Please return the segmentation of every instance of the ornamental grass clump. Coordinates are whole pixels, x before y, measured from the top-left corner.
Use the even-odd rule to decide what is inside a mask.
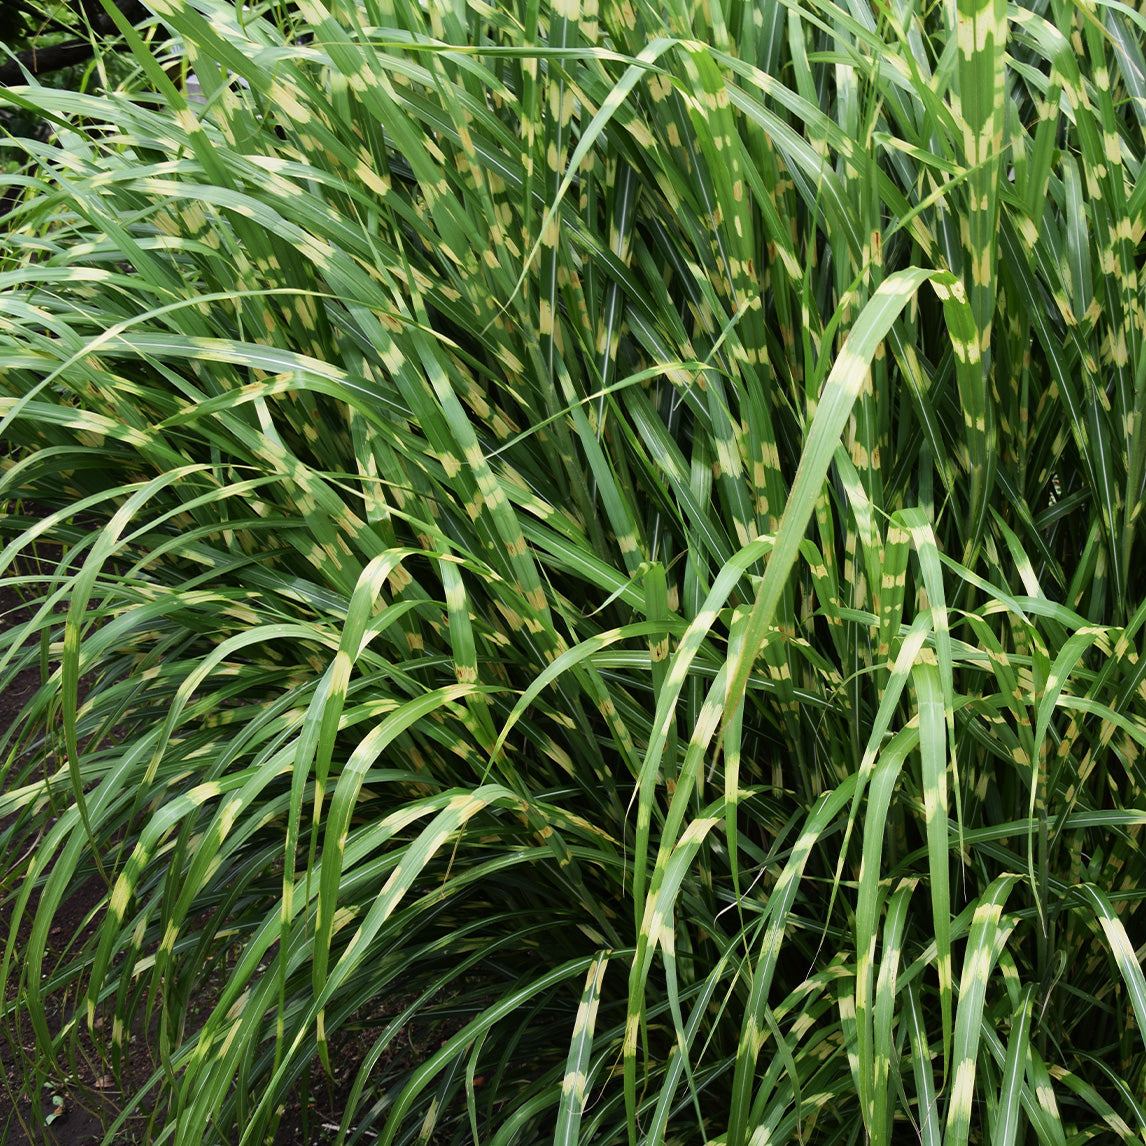
[[[262,1144],[316,1061],[327,1064],[341,1032],[367,1029],[338,1141],[639,1144],[1141,1142],[1146,1126],[1144,586],[1146,101],[1142,16],[1121,4],[960,0],[945,5],[548,0],[259,4],[149,0],[155,22],[122,30],[132,63],[110,89],[0,91],[53,126],[52,140],[5,140],[21,198],[0,224],[0,497],[7,502],[0,570],[31,610],[0,637],[0,683],[35,665],[41,682],[0,745],[0,868],[12,926],[0,963],[4,1027],[33,1087],[92,1044],[116,1078],[143,1055],[151,1078],[126,1097],[121,1119],[146,1110],[155,1142]],[[90,878],[100,890],[90,924],[48,959],[53,920],[72,888]],[[407,1026],[448,1015],[441,1044],[417,1059],[396,1052]]]

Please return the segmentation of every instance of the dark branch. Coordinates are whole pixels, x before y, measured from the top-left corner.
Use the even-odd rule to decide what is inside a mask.
[[[102,9],[97,12],[89,8],[92,39],[71,40],[42,49],[31,48],[0,64],[0,87],[22,83],[26,73],[39,76],[85,62],[94,55],[96,48],[95,41],[97,37],[110,37],[116,35],[118,30],[111,15]],[[115,5],[130,23],[139,25],[150,13],[139,0],[114,0]]]

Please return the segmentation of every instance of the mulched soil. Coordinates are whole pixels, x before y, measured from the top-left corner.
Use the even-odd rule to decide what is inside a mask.
[[[0,1022],[0,1142],[5,1146],[93,1146],[104,1141],[107,1129],[123,1109],[122,1100],[144,1084],[155,1068],[153,1031],[134,1030],[127,1069],[118,1083],[109,1073],[98,1045],[85,1033],[78,1041],[78,1054],[72,1055],[64,1073],[36,1086],[30,1068],[36,1053],[28,1019],[17,1014],[10,1023]],[[405,1001],[397,1000],[369,1015],[354,1029],[332,1039],[332,1078],[316,1062],[306,1089],[288,1103],[274,1146],[322,1146],[333,1141],[358,1067],[381,1028]],[[57,911],[43,965],[51,969],[82,930],[89,913],[99,904],[103,888],[94,878],[74,890]],[[0,696],[0,734],[14,722],[40,682],[34,668],[22,673]],[[432,1023],[409,1032],[398,1052],[407,1067],[416,1065],[442,1044],[444,1030]],[[11,900],[19,891],[4,872],[9,859],[0,856],[0,945],[8,942],[11,926]],[[27,619],[23,603],[13,590],[0,587],[0,632]],[[138,1146],[152,1138],[144,1115],[135,1115],[118,1131],[112,1146]],[[55,1034],[74,1013],[74,999],[50,998],[46,1007]],[[30,928],[26,916],[16,936],[16,960],[20,959]],[[210,987],[199,996],[204,1014],[210,1010]],[[89,934],[98,921],[87,924]]]

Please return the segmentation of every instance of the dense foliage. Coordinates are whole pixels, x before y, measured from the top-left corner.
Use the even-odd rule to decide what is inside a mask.
[[[120,1071],[131,1033],[156,1022],[153,1081],[133,1099],[168,1142],[263,1142],[292,1088],[345,1030],[375,1024],[342,1125],[348,1141],[659,1143],[1141,1141],[1146,1129],[1144,586],[1146,98],[1142,16],[1116,3],[888,0],[507,0],[333,0],[239,8],[218,0],[149,0],[159,23],[120,26],[135,62],[105,89],[8,88],[0,100],[50,121],[51,140],[8,140],[23,198],[0,224],[0,495],[6,505],[0,573],[32,603],[32,617],[0,636],[0,679],[39,664],[42,682],[0,749],[2,875],[14,922],[0,968],[6,1022],[34,1077],[49,1077],[84,1029]],[[88,875],[104,882],[101,908],[58,963],[42,957],[58,905]],[[407,1022],[448,1014],[445,1042],[421,1063],[393,1053]],[[49,1022],[48,998],[74,1006],[74,1022]]]

